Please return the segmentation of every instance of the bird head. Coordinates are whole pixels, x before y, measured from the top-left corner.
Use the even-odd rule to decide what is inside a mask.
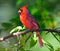
[[[20,13],[25,12],[25,11],[28,7],[28,5],[25,5],[21,7],[18,11],[18,13]]]

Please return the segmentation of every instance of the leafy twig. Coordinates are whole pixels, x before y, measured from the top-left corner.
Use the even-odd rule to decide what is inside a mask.
[[[7,36],[3,37],[0,38],[0,42],[12,37],[23,34],[30,32],[36,31],[34,32],[39,31],[45,31],[58,33],[60,36],[60,30],[48,29],[38,29],[40,30],[36,29],[38,30],[28,29],[20,32],[16,32]]]

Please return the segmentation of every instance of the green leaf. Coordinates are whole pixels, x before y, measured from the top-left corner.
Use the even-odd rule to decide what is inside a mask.
[[[5,48],[0,46],[0,51],[5,51]]]
[[[25,51],[25,49],[23,48],[21,48],[20,51]]]
[[[9,29],[12,25],[11,23],[2,23],[2,25],[5,29]]]
[[[60,48],[56,49],[58,50],[54,50],[56,51],[60,51]]]
[[[54,51],[54,49],[52,45],[48,42],[45,42],[46,47],[51,51]]]
[[[10,31],[10,34],[14,32],[16,32],[22,30],[22,27],[20,26],[18,26],[16,27]]]
[[[30,44],[30,48],[34,46],[37,42],[37,41],[32,38],[31,37]]]

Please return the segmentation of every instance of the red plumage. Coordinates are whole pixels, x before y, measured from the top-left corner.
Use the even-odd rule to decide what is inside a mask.
[[[23,24],[24,26],[25,24],[26,28],[27,28],[39,29],[38,23],[37,22],[30,12],[29,13],[28,9],[26,4],[25,6],[21,7],[18,12],[19,12],[20,20]],[[40,45],[43,46],[42,38],[41,37],[40,32],[36,32],[37,34]]]

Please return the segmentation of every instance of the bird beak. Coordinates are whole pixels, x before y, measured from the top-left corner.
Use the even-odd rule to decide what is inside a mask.
[[[21,13],[21,10],[19,10],[18,13]]]

